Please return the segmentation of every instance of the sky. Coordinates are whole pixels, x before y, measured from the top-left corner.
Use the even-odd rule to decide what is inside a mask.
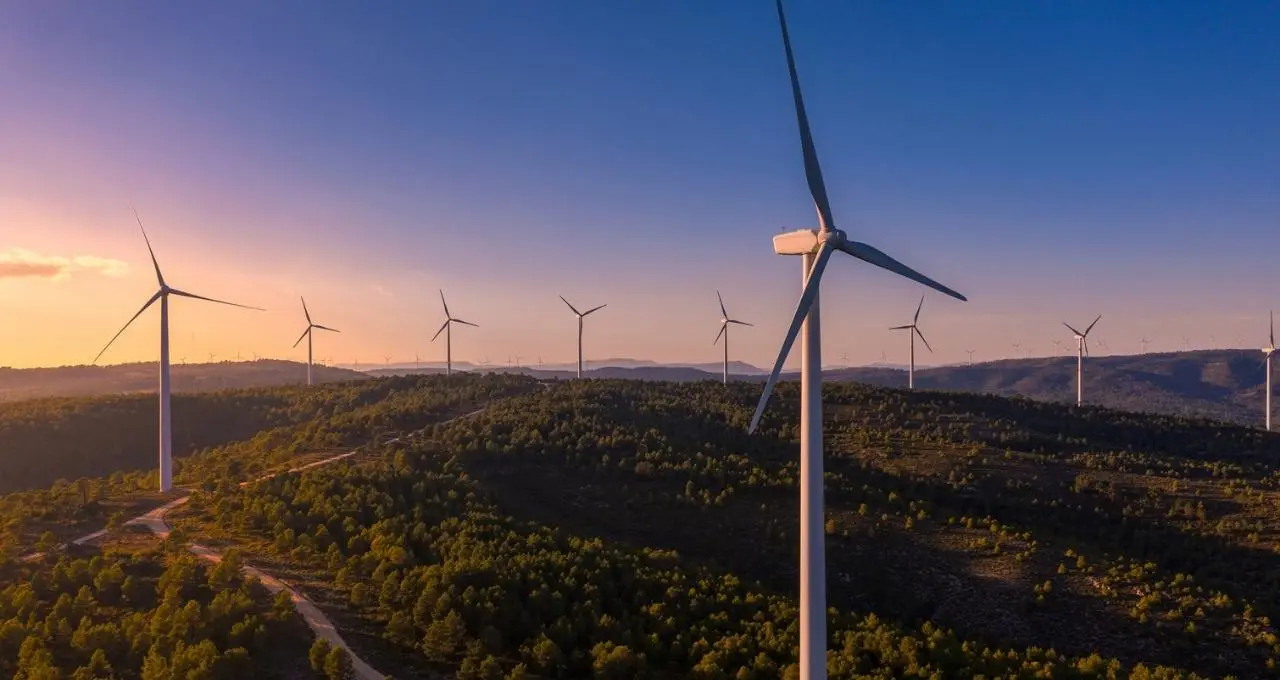
[[[316,321],[344,331],[317,338],[316,355],[340,364],[442,360],[440,288],[455,315],[479,325],[454,332],[455,360],[564,362],[575,357],[576,322],[559,295],[582,307],[609,304],[586,323],[586,358],[631,357],[671,362],[719,360],[717,288],[734,316],[756,325],[733,330],[732,358],[769,366],[800,296],[799,260],[773,255],[770,238],[781,230],[816,226],[804,175],[776,13],[768,0],[343,3],[197,0],[179,3],[0,3],[0,367],[87,364],[157,287],[130,205],[137,206],[169,284],[194,293],[267,308],[256,312],[182,299],[171,303],[173,357],[190,361],[257,355],[305,360],[305,346],[290,348],[305,326],[298,298],[305,295]],[[787,17],[837,226],[969,296],[965,304],[928,291],[920,324],[934,349],[923,365],[1009,357],[1015,341],[1041,355],[1072,342],[1061,321],[1084,325],[1102,313],[1095,335],[1111,353],[1190,347],[1263,345],[1268,307],[1280,306],[1275,264],[1280,247],[1280,40],[1280,13],[1272,3],[1132,2],[793,2]],[[907,338],[886,328],[909,322],[923,288],[839,254],[823,279],[824,364],[904,363]],[[156,359],[158,314],[153,310],[139,318],[102,359],[103,364]]]

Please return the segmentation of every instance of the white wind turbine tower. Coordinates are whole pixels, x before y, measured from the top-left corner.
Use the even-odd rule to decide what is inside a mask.
[[[1272,312],[1270,318],[1271,323],[1270,327],[1269,346],[1262,348],[1265,358],[1266,370],[1264,387],[1265,401],[1265,427],[1269,432],[1272,428],[1272,358],[1277,350],[1274,332],[1274,313]]]
[[[300,297],[305,317],[307,321],[307,327],[292,347],[296,348],[301,341],[305,338],[308,343],[307,384],[309,386],[313,385],[313,330],[321,330],[333,332],[341,332],[336,329],[317,324],[313,322],[305,303],[305,299]]]
[[[172,439],[171,416],[171,373],[169,339],[168,304],[170,295],[190,298],[254,310],[264,311],[260,308],[223,301],[186,292],[169,286],[164,279],[140,219],[135,210],[135,216],[144,237],[158,282],[159,288],[153,295],[107,344],[94,360],[95,364],[120,335],[147,309],[156,302],[160,302],[159,412],[159,484],[161,492],[166,493],[172,490]]]
[[[722,335],[724,339],[723,352],[723,383],[727,385],[729,373],[728,368],[729,363],[728,336],[728,328],[730,324],[749,326],[754,324],[730,318],[726,310],[721,295],[717,289],[717,295],[722,314],[720,331],[713,342],[713,345],[718,343]]]
[[[1088,335],[1096,324],[1100,319],[1102,315],[1098,315],[1098,317],[1087,327],[1083,333],[1063,321],[1063,323],[1074,335],[1077,342],[1077,406],[1082,405],[1083,361],[1085,357],[1089,355],[1087,340]]]
[[[915,361],[914,340],[917,334],[931,354],[932,349],[918,327],[918,321],[924,298],[923,295],[911,324],[890,328],[890,330],[908,330],[910,341],[909,372],[909,389],[914,389],[914,369]]]
[[[451,345],[451,326],[456,323],[474,327],[478,327],[476,324],[452,317],[447,306],[442,289],[440,292],[442,303],[447,319],[430,341],[434,342],[443,331],[446,335],[446,354],[447,360],[446,374],[450,376],[452,372]]]
[[[799,610],[800,623],[799,680],[820,680],[826,678],[826,616],[822,436],[822,392],[819,287],[822,274],[833,252],[837,250],[933,288],[962,300],[963,296],[900,263],[872,246],[849,240],[834,222],[803,102],[781,0],[776,1],[795,107],[808,186],[818,215],[818,230],[804,229],[774,236],[773,243],[776,254],[802,256],[803,291],[794,316],[751,422],[750,431],[755,430],[793,343],[802,332],[801,350],[800,497],[800,589]]]
[[[583,376],[583,334],[584,318],[594,312],[608,305],[606,304],[600,305],[585,312],[581,312],[565,299],[564,296],[559,296],[576,316],[578,323],[578,342],[577,349],[578,353],[577,372],[577,378],[581,379]]]

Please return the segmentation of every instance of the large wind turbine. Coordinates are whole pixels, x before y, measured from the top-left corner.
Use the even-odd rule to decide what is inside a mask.
[[[577,348],[578,352],[577,375],[579,379],[583,377],[583,334],[584,318],[608,305],[603,304],[594,308],[590,309],[585,312],[581,312],[565,299],[564,296],[559,296],[576,316],[578,323],[578,343]]]
[[[727,385],[729,373],[728,372],[729,361],[728,340],[728,326],[731,324],[749,326],[754,324],[730,318],[726,310],[721,295],[717,289],[717,295],[722,313],[721,320],[721,328],[713,343],[713,345],[719,342],[720,338],[724,336],[723,355],[724,353],[723,374],[723,383]]]
[[[1077,406],[1082,405],[1083,361],[1088,354],[1087,336],[1102,316],[1098,314],[1098,317],[1087,327],[1083,333],[1063,321],[1063,323],[1075,336],[1077,343]]]
[[[153,295],[104,347],[94,359],[95,364],[120,335],[147,309],[156,302],[160,302],[159,412],[159,480],[160,492],[168,493],[172,488],[171,388],[168,307],[169,295],[190,298],[254,310],[264,311],[260,308],[237,304],[190,293],[171,287],[165,281],[139,216],[135,211],[135,216],[144,237],[158,282],[159,288]]]
[[[306,320],[308,325],[302,334],[295,343],[293,347],[296,348],[301,341],[305,338],[308,343],[307,384],[309,386],[313,385],[313,335],[312,331],[316,329],[333,332],[341,332],[336,329],[317,324],[312,321],[305,303],[305,299],[300,297]]]
[[[931,354],[932,350],[927,341],[918,327],[918,321],[924,298],[923,294],[911,324],[890,328],[890,330],[908,330],[910,342],[909,371],[909,389],[914,389],[914,339],[918,335]]]
[[[776,0],[798,125],[808,187],[818,215],[818,230],[802,229],[773,237],[775,254],[802,256],[803,291],[794,316],[751,422],[750,430],[754,432],[797,335],[804,334],[801,344],[800,503],[800,639],[799,680],[820,680],[826,678],[826,620],[822,432],[822,392],[819,288],[822,274],[833,253],[838,250],[962,300],[963,296],[900,263],[872,246],[850,240],[835,226],[803,101],[781,1]]]
[[[447,361],[446,375],[451,375],[452,371],[451,356],[451,326],[456,323],[476,327],[478,325],[451,316],[441,289],[440,294],[446,318],[447,319],[430,341],[434,342],[443,331],[446,335]]]
[[[1272,312],[1270,318],[1271,323],[1270,328],[1269,345],[1261,349],[1265,356],[1266,371],[1264,388],[1265,400],[1265,427],[1269,432],[1272,428],[1272,358],[1277,350],[1274,332],[1274,313]]]

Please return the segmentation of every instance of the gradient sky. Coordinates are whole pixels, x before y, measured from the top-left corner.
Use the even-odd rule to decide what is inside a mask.
[[[443,346],[427,342],[443,319],[436,290],[444,287],[454,313],[481,326],[455,333],[455,359],[568,361],[574,354],[575,322],[557,294],[583,306],[610,304],[587,323],[587,357],[625,356],[670,361],[717,361],[718,287],[735,316],[758,324],[733,334],[733,358],[769,365],[799,295],[799,260],[773,256],[769,238],[780,229],[813,226],[774,9],[767,0],[328,3],[277,0],[272,2],[0,3],[0,366],[86,364],[156,288],[128,202],[138,205],[170,284],[198,293],[267,307],[263,314],[178,299],[172,306],[173,357],[306,356],[290,346],[304,325],[296,297],[306,295],[317,321],[344,330],[319,342],[316,355],[344,363],[443,359]],[[838,225],[971,297],[968,304],[929,294],[921,323],[936,351],[924,364],[1009,356],[1015,340],[1042,354],[1071,339],[1059,321],[1084,324],[1102,312],[1096,335],[1115,353],[1136,352],[1143,334],[1159,349],[1263,343],[1266,308],[1280,305],[1276,255],[1280,250],[1280,13],[1274,3],[1134,2],[794,2],[789,15],[802,81]],[[824,277],[824,363],[906,361],[906,338],[884,329],[909,321],[922,288],[841,255]],[[155,359],[157,314],[151,312],[119,340],[105,363]]]

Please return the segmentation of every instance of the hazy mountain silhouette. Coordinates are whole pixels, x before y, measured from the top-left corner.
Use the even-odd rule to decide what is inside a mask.
[[[1251,425],[1261,423],[1265,372],[1260,353],[1254,350],[1202,350],[1188,352],[1094,357],[1086,359],[1084,392],[1087,403],[1128,410],[1179,415],[1199,415]],[[967,366],[949,366],[916,370],[916,385],[920,388],[1022,396],[1044,401],[1075,402],[1075,356],[1062,356],[994,361]],[[905,371],[865,368],[855,368],[827,372],[828,379],[848,380],[886,386],[906,387]]]
[[[1252,350],[1206,350],[1189,352],[1095,357],[1087,360],[1085,394],[1087,403],[1134,411],[1204,416],[1251,425],[1261,421],[1264,371],[1259,353]],[[917,369],[916,379],[918,388],[1029,397],[1040,401],[1073,402],[1075,357],[1062,356],[1003,360],[975,364]],[[156,366],[153,362],[110,366],[79,366],[37,369],[0,369],[0,400],[153,391],[156,386]],[[176,392],[298,383],[305,379],[305,365],[291,361],[260,360],[249,362],[179,365],[172,367]],[[721,380],[721,365],[715,362],[665,365],[650,360],[611,359],[589,362],[587,378],[681,381]],[[906,370],[889,365],[846,368],[826,367],[826,380],[846,380],[884,386],[906,387]],[[342,368],[315,367],[317,382],[327,382],[393,374],[444,372],[444,365],[426,361],[417,366],[400,364],[358,372]],[[479,366],[458,361],[455,370],[519,373],[545,379],[569,379],[575,376],[576,366],[545,363],[542,369],[499,365]],[[760,368],[736,360],[730,364],[732,380],[763,381],[765,375]],[[797,379],[796,372],[787,372],[783,379]]]
[[[157,362],[146,362],[103,366],[84,365],[49,368],[16,369],[0,367],[0,401],[12,401],[32,398],[62,396],[81,396],[156,391],[158,378]],[[252,361],[171,365],[174,392],[195,392],[229,388],[262,387],[306,382],[306,365],[298,362],[264,359]],[[313,366],[315,382],[330,382],[368,378],[365,374],[344,369]]]

